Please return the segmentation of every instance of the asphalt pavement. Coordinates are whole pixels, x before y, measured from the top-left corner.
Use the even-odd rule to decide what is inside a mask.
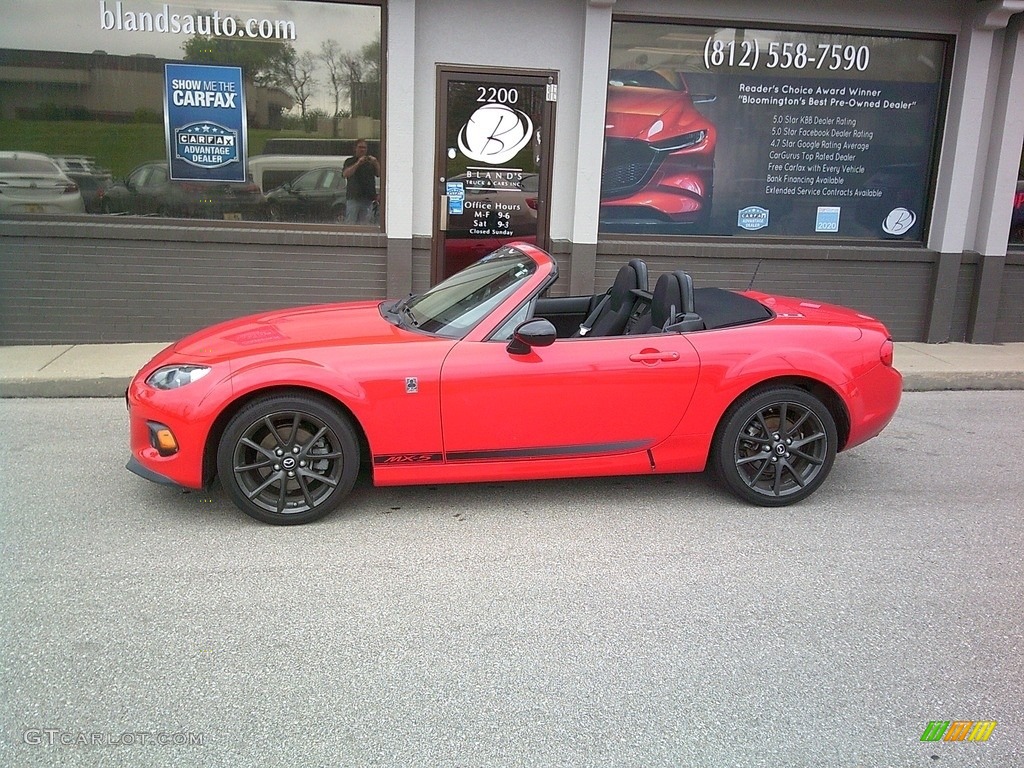
[[[219,487],[190,492],[147,482],[125,470],[127,413],[118,399],[9,399],[0,401],[0,476],[4,480],[0,536],[0,766],[15,768],[1006,768],[1024,767],[1021,658],[1024,519],[1020,514],[1024,453],[1019,423],[1024,392],[910,392],[881,436],[842,453],[821,489],[793,507],[765,508],[739,503],[706,473],[394,487],[359,482],[340,510],[309,526],[262,525],[238,511]],[[985,740],[921,740],[930,723],[988,723]]]
[[[0,347],[0,398],[57,397],[121,397],[133,374],[168,344],[162,343],[125,343],[121,344],[79,344]],[[931,344],[911,342],[896,342],[895,365],[904,377],[904,390],[909,391],[981,390],[1024,390],[1024,342],[986,345],[959,343]]]

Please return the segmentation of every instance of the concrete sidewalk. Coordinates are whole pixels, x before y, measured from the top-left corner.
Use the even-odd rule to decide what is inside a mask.
[[[166,345],[162,343],[133,343],[129,344],[22,346],[0,348],[0,397],[122,397],[129,381],[135,372]],[[1024,343],[977,345],[960,343],[934,344],[903,342],[896,344],[895,365],[904,377],[904,389],[908,391],[996,389],[1024,389]]]

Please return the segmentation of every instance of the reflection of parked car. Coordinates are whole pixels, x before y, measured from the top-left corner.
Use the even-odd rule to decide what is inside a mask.
[[[105,192],[102,199],[102,212],[107,213],[125,213],[139,215],[157,215],[175,217],[239,220],[255,220],[265,218],[265,200],[258,187],[253,182],[239,183],[211,181],[170,181],[167,164],[161,161],[144,163],[133,170],[124,181],[115,182]]]
[[[712,96],[691,96],[681,73],[657,70],[610,70],[609,81],[604,162],[603,166],[600,217],[602,227],[629,231],[647,224],[684,224],[704,222],[710,217],[716,129],[694,106],[694,101],[712,101]]]
[[[112,182],[112,175],[109,171],[102,169],[97,166],[94,158],[81,155],[63,155],[51,157],[66,175],[78,184],[84,201],[86,211],[90,213],[102,213],[102,201],[106,191]]]
[[[251,156],[248,161],[248,168],[253,180],[260,188],[265,193],[294,180],[304,172],[326,166],[342,168],[350,155],[264,155]]]
[[[3,151],[0,155],[0,213],[85,213],[85,205],[78,185],[58,167],[52,159],[40,153]]]
[[[347,183],[341,167],[322,167],[304,173],[297,178],[267,193],[268,210],[271,219],[283,221],[322,221],[344,223]]]

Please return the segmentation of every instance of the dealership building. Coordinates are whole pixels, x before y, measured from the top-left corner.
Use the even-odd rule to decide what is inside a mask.
[[[284,306],[397,296],[420,291],[504,242],[526,240],[545,246],[560,263],[555,295],[601,293],[627,259],[643,258],[652,275],[684,268],[699,285],[766,291],[845,305],[881,318],[898,341],[1024,342],[1024,0],[789,1],[769,4],[748,0],[385,0],[375,3],[286,0],[223,0],[207,10],[164,0],[54,0],[8,8],[0,35],[0,345],[168,341],[225,318]],[[374,200],[352,199],[343,174],[363,142],[380,173],[363,179]],[[34,152],[54,159],[74,184],[56,188],[33,170]],[[83,196],[77,209],[46,195]],[[365,201],[367,216],[350,215]]]

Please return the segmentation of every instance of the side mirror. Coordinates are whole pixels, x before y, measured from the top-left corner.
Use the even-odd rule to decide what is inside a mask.
[[[519,355],[524,355],[530,352],[533,347],[542,347],[551,345],[556,339],[556,329],[550,321],[542,318],[535,318],[526,321],[519,325],[513,333],[513,337],[507,346],[507,350],[510,354]]]

